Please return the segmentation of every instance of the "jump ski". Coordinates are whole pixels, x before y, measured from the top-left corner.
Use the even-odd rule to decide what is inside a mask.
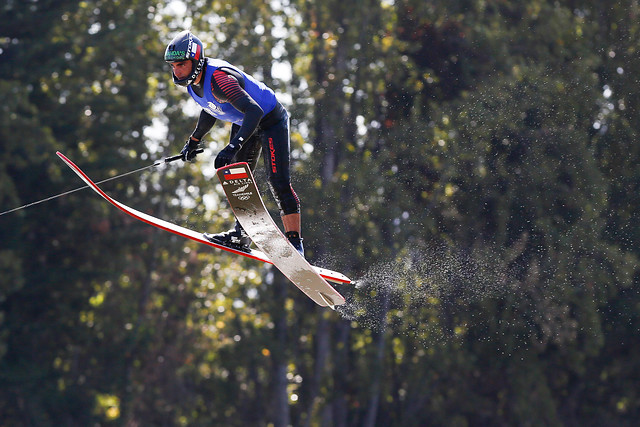
[[[123,204],[112,198],[103,191],[76,165],[61,152],[55,153],[93,190],[110,203],[125,213],[139,220],[164,230],[215,248],[256,260],[262,262],[272,264],[281,269],[266,253],[259,250],[253,250],[245,252],[211,242],[203,237],[202,233],[177,225],[137,210]],[[318,267],[312,266],[312,271],[323,279],[324,283],[329,289],[321,285],[326,295],[318,294],[313,300],[321,306],[331,306],[343,304],[345,299],[331,287],[326,281],[338,284],[350,284],[351,280],[341,273]],[[306,265],[302,265],[301,269],[306,271],[308,263],[300,256]],[[289,266],[286,270],[292,275]],[[257,236],[255,241],[261,241]],[[290,276],[283,272],[290,280]],[[271,250],[271,245],[266,248]],[[286,238],[282,236],[287,244]],[[264,206],[260,198],[260,203]],[[259,248],[264,249],[256,244]],[[299,287],[301,286],[294,282]]]
[[[319,305],[332,307],[346,303],[344,297],[333,288],[327,282],[306,260],[294,247],[282,233],[265,207],[251,171],[247,163],[242,162],[226,166],[217,170],[217,174],[226,195],[237,219],[253,242],[292,283]]]

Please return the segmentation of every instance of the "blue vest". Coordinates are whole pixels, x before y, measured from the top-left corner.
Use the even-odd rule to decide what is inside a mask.
[[[275,93],[263,83],[256,80],[251,76],[237,69],[227,62],[219,59],[206,58],[207,64],[206,71],[204,77],[204,97],[199,97],[189,85],[188,92],[197,103],[209,114],[221,120],[235,124],[242,125],[244,114],[232,106],[229,102],[221,103],[217,101],[212,92],[211,85],[211,79],[214,71],[220,67],[228,67],[236,70],[244,76],[245,85],[244,89],[263,110],[265,115],[271,111],[277,103]]]

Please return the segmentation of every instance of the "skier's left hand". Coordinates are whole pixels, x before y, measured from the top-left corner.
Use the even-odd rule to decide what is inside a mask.
[[[241,147],[241,145],[237,142],[232,141],[222,150],[220,151],[215,160],[214,165],[216,169],[223,167],[231,163]]]
[[[190,137],[185,144],[181,152],[183,162],[184,161],[191,161],[195,158],[198,153],[198,149],[200,142],[195,140]]]

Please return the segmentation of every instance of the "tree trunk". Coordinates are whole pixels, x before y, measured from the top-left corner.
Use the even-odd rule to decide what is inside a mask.
[[[274,300],[273,300],[274,338],[274,344],[272,353],[273,367],[272,375],[273,379],[273,423],[274,427],[288,427],[290,424],[290,418],[289,401],[287,389],[287,338],[288,330],[286,316],[285,305],[288,283],[288,279],[274,268],[274,279],[272,285]]]
[[[351,326],[349,320],[342,320],[337,323],[336,345],[334,367],[334,399],[332,403],[333,409],[333,427],[348,427],[348,409],[346,396],[348,388],[348,380],[349,362],[348,358],[349,352],[349,342]]]
[[[381,329],[376,339],[376,349],[373,369],[372,370],[372,377],[370,392],[369,402],[367,406],[367,412],[363,423],[363,427],[375,427],[381,392],[383,377],[384,353],[386,341],[386,316],[389,309],[389,293],[384,289],[380,294],[381,300],[380,321]]]

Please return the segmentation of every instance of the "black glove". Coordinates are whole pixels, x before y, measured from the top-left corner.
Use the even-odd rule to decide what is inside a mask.
[[[190,161],[194,159],[198,153],[195,151],[199,148],[200,141],[194,140],[190,137],[185,144],[181,152],[183,162],[184,161]]]
[[[220,151],[215,160],[214,165],[216,169],[223,167],[231,163],[241,147],[240,143],[232,141],[225,147]]]

